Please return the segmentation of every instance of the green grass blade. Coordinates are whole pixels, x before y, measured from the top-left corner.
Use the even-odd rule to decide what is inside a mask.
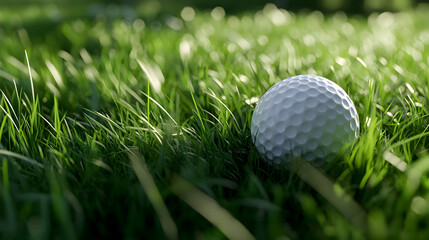
[[[219,229],[229,239],[235,240],[244,239],[256,239],[248,230],[246,227],[235,218],[225,209],[218,204],[215,200],[211,198],[182,178],[182,177],[177,176],[172,180],[171,191],[191,207]]]
[[[178,231],[176,225],[173,220],[169,212],[155,183],[148,169],[144,160],[137,150],[128,153],[129,158],[132,164],[134,170],[149,200],[157,213],[159,220],[166,235],[170,239],[178,239]]]
[[[7,150],[0,149],[0,156],[7,156],[19,159],[23,161],[24,162],[42,169],[44,168],[44,165],[43,165],[35,160],[32,159],[13,152],[11,152]]]

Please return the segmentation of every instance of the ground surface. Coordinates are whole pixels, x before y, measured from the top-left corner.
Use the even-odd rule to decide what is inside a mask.
[[[27,239],[68,238],[103,239],[178,238],[216,239],[236,236],[263,239],[340,239],[391,238],[418,239],[429,235],[429,167],[428,138],[429,50],[428,11],[393,14],[373,14],[367,17],[338,14],[325,16],[318,12],[294,14],[268,6],[262,11],[227,17],[221,9],[195,15],[192,9],[182,10],[183,16],[147,20],[75,19],[62,22],[49,18],[39,22],[32,19],[18,23],[4,22],[0,27],[0,176],[0,239]],[[321,169],[305,168],[314,175],[278,170],[263,164],[251,141],[249,124],[256,102],[269,87],[282,79],[299,74],[315,74],[334,80],[348,93],[356,105],[361,125],[360,137],[352,151],[341,156],[332,164]]]

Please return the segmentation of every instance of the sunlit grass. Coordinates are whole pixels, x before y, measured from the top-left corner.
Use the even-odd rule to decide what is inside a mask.
[[[258,239],[291,238],[354,238],[359,239],[388,237],[421,238],[429,234],[427,219],[429,212],[428,152],[429,36],[425,11],[372,14],[367,17],[339,13],[327,16],[320,13],[296,14],[269,5],[259,12],[228,15],[220,8],[204,13],[187,8],[177,17],[168,16],[153,20],[134,20],[78,19],[56,24],[40,36],[30,29],[0,26],[0,134],[0,230],[2,239],[15,238],[47,239],[60,236],[94,238],[192,238],[254,237]],[[360,137],[354,148],[323,169],[309,167],[296,172],[272,168],[261,160],[250,139],[250,119],[257,101],[268,88],[282,79],[299,74],[315,74],[331,79],[344,88],[356,105],[361,125]],[[240,230],[235,232],[222,222],[223,217]],[[177,189],[179,184],[186,184],[190,196]],[[218,209],[217,214],[203,207],[205,203]],[[304,169],[314,173],[315,180],[303,173]],[[188,199],[193,194],[202,200]]]

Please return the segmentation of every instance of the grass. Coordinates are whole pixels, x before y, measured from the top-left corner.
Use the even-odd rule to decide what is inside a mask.
[[[296,14],[279,10],[269,5],[259,12],[225,16],[219,7],[210,12],[197,12],[194,18],[189,8],[186,20],[169,16],[151,20],[73,19],[53,24],[49,30],[34,26],[5,24],[0,27],[0,134],[0,235],[2,239],[101,239],[105,238],[126,239],[144,238],[195,239],[249,238],[266,239],[344,239],[389,238],[424,239],[429,233],[427,220],[429,213],[428,97],[429,92],[427,10],[420,9],[412,12],[372,14],[368,17],[339,14],[325,16],[318,12]],[[305,171],[292,172],[272,168],[261,160],[250,138],[250,119],[257,101],[268,88],[282,79],[299,74],[314,74],[330,78],[347,91],[357,107],[361,126],[360,138],[352,150],[321,170],[307,165]]]

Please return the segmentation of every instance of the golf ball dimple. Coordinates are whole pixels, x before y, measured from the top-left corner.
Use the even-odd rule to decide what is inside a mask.
[[[293,158],[300,157],[318,165],[330,160],[345,144],[358,138],[359,130],[359,121],[354,104],[345,91],[335,83],[323,77],[308,75],[300,75],[283,80],[271,87],[260,99],[253,114],[251,122],[251,136],[259,153],[268,163],[276,165],[290,162]]]

